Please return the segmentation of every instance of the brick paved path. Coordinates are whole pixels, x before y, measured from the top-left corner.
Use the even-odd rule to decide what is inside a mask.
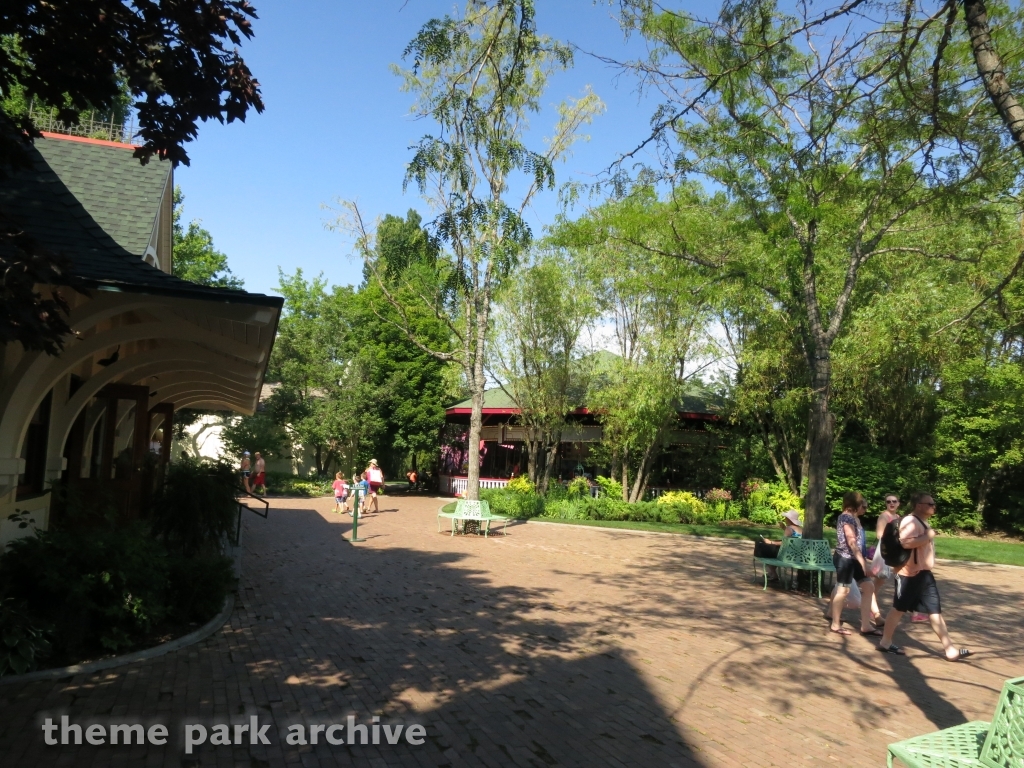
[[[776,590],[765,593],[753,582],[749,543],[627,533],[536,523],[514,525],[506,538],[451,537],[435,533],[435,498],[391,498],[359,530],[369,540],[354,547],[344,541],[349,521],[331,513],[332,499],[275,501],[269,520],[248,519],[241,595],[228,628],[186,650],[117,670],[53,682],[0,686],[0,758],[5,766],[447,766],[639,766],[884,765],[886,743],[971,719],[989,719],[1003,679],[1024,673],[1024,569],[941,563],[937,572],[953,637],[979,652],[971,664],[946,664],[927,626],[906,627],[907,658],[881,655],[867,638],[829,635],[817,600]],[[39,724],[45,715],[67,714],[73,722],[162,722],[172,730],[169,746],[44,746]],[[429,739],[422,745],[289,746],[283,743],[288,724],[343,723],[350,713],[362,722],[424,723]],[[271,724],[271,746],[202,746],[188,758],[182,753],[181,722],[247,722],[252,714]]]

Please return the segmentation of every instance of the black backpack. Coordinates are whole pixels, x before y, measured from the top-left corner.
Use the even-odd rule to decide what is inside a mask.
[[[910,558],[912,551],[904,547],[900,541],[899,528],[902,519],[898,518],[887,523],[883,531],[879,544],[883,561],[888,566],[895,569],[901,568]]]

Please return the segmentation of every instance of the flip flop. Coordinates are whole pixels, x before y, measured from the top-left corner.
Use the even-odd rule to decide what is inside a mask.
[[[955,658],[944,657],[947,661],[952,662],[956,662],[964,660],[974,654],[969,650],[964,648],[958,649],[958,654]]]
[[[861,636],[865,636],[881,637],[885,635],[879,628],[875,628],[869,631],[860,631]]]
[[[829,631],[833,633],[845,636],[849,636],[852,635],[852,632],[844,627],[840,627],[839,629],[832,629],[830,626]]]
[[[886,648],[881,646],[877,646],[877,650],[881,652],[896,655],[905,655],[905,650],[902,648],[892,643],[890,646]]]

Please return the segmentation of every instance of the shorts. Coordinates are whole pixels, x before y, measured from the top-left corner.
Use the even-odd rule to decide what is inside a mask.
[[[254,476],[254,485],[265,485],[265,473],[261,472]]]
[[[249,477],[252,471],[248,470],[241,470],[241,473],[243,477]]]
[[[842,586],[848,586],[854,582],[860,583],[869,580],[859,562],[853,558],[844,558],[837,551],[833,555],[833,564],[836,570],[836,584]]]
[[[345,502],[346,498],[346,496],[335,496],[336,505],[337,504],[341,504]]]
[[[369,482],[369,490],[370,494],[376,494],[383,485],[382,483]]]
[[[893,609],[902,612],[917,612],[929,615],[936,614],[941,614],[941,603],[938,588],[932,571],[924,570],[911,577],[896,575]]]

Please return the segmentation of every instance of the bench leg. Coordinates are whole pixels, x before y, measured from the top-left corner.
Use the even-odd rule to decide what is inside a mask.
[[[766,565],[762,562],[762,571],[763,575],[764,583],[763,591],[766,591],[768,583]]]
[[[489,538],[489,526],[490,520],[486,520],[484,528],[485,538]]]

